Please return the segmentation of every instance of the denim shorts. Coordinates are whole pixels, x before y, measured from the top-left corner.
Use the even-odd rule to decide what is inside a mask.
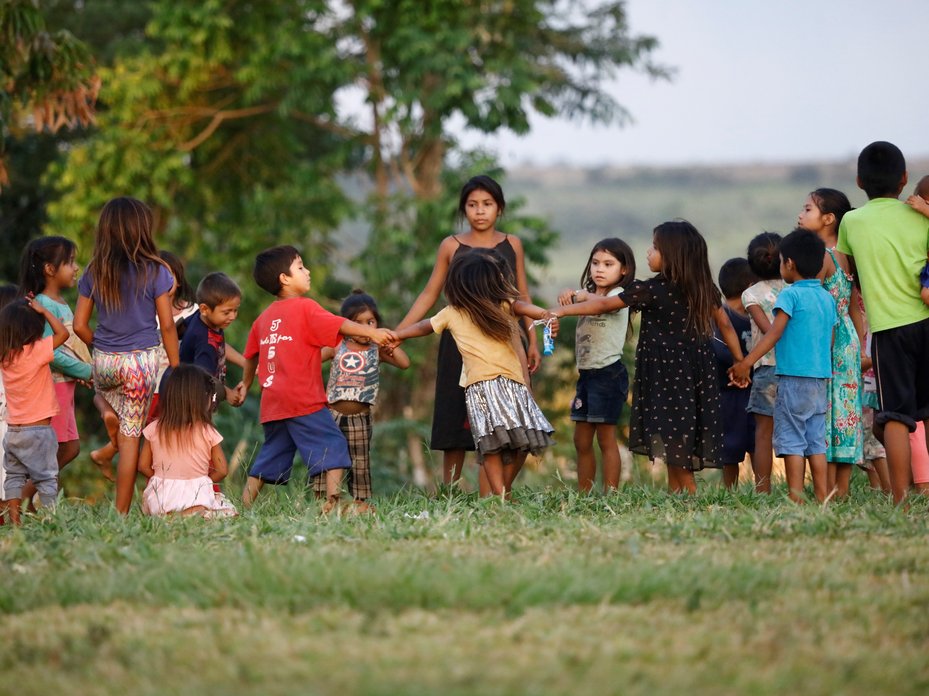
[[[778,383],[774,417],[773,442],[775,454],[780,457],[790,455],[801,455],[806,457],[826,453],[825,419],[828,398],[827,379],[780,375]]]
[[[572,421],[599,424],[617,424],[623,405],[626,401],[629,383],[628,373],[621,359],[603,368],[580,370],[570,416]]]
[[[350,469],[351,463],[347,442],[327,407],[308,415],[263,423],[264,441],[248,475],[269,484],[286,484],[289,479],[296,452],[299,451],[311,477],[335,468]]]
[[[756,366],[752,375],[752,382],[749,400],[746,410],[751,413],[767,416],[773,416],[775,412],[775,403],[778,386],[778,380],[774,366]]]

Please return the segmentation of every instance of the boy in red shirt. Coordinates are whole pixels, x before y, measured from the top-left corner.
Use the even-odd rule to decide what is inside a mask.
[[[327,499],[323,512],[330,512],[338,503],[343,471],[351,467],[347,443],[328,410],[321,368],[322,347],[336,347],[344,334],[367,338],[384,347],[397,339],[392,331],[360,324],[328,312],[314,301],[303,296],[310,290],[310,272],[304,266],[298,250],[292,246],[278,246],[257,255],[253,275],[258,286],[276,296],[276,300],[253,322],[244,353],[246,364],[240,394],[248,390],[257,372],[261,389],[260,418],[264,431],[264,442],[251,468],[242,499],[245,506],[250,506],[265,483],[282,484],[288,482],[295,452],[299,451],[311,476],[325,472]]]

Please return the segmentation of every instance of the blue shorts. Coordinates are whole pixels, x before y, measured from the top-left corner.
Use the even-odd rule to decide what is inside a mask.
[[[628,373],[621,359],[603,368],[580,370],[570,416],[572,421],[599,424],[617,424],[623,405],[626,401],[629,384]]]
[[[755,443],[755,421],[753,413],[747,413],[747,406],[750,396],[750,389],[737,389],[721,388],[721,418],[723,433],[723,442],[719,463],[723,465],[741,464],[747,454],[753,454]]]
[[[780,375],[774,417],[773,441],[774,451],[777,456],[800,455],[806,457],[826,453],[825,419],[828,396],[828,379]]]
[[[298,449],[311,477],[332,469],[350,469],[351,463],[347,442],[328,409],[325,408],[308,415],[263,423],[264,442],[248,475],[269,484],[286,484],[289,480],[295,454]]]
[[[774,366],[756,366],[753,371],[750,397],[746,410],[750,413],[767,416],[774,416],[775,410],[775,403],[778,385],[778,380]]]

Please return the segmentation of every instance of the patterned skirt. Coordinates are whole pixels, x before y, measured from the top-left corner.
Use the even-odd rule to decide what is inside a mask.
[[[504,377],[498,377],[494,379],[478,382],[465,388],[465,398],[474,442],[479,455],[483,455],[515,450],[538,454],[555,442],[551,437],[554,429],[534,400],[528,388],[524,385]]]
[[[128,437],[141,437],[155,385],[158,369],[158,346],[148,349],[114,353],[94,350],[93,376],[96,393],[103,397],[116,413],[120,420],[119,428],[121,433]]]

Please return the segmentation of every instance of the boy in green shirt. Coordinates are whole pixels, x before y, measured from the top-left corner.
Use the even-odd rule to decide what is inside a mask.
[[[916,420],[929,421],[929,363],[925,358],[929,353],[929,310],[920,297],[919,274],[925,264],[929,245],[929,220],[897,199],[908,181],[903,153],[891,143],[879,141],[869,145],[859,154],[857,183],[868,195],[869,203],[845,215],[840,225],[837,250],[850,256],[866,304],[872,333],[872,354],[881,410],[875,415],[875,432],[886,446],[894,502],[899,504],[905,498],[911,481],[909,432],[916,430]]]

